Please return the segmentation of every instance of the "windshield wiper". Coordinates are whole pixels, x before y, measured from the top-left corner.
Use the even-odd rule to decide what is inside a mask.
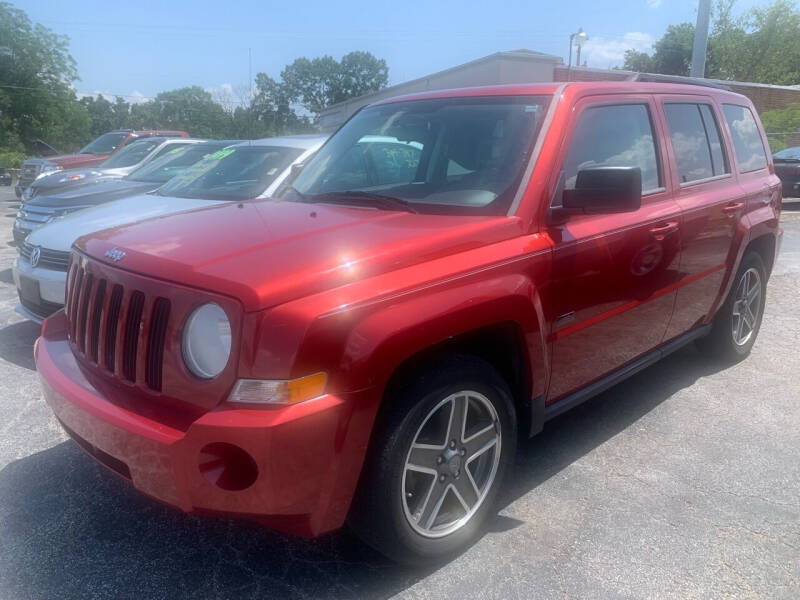
[[[411,203],[402,199],[391,196],[356,190],[333,192],[311,195],[307,195],[297,192],[302,202],[316,202],[373,206],[389,210],[401,210],[413,213],[418,213]]]

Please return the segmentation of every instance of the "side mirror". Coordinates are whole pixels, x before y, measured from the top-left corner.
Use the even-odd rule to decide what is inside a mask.
[[[599,214],[637,211],[641,205],[641,170],[637,167],[627,167],[606,166],[581,169],[577,175],[574,189],[564,189],[562,197],[562,207],[568,211],[586,214]]]

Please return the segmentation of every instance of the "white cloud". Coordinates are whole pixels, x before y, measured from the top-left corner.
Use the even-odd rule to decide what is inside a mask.
[[[662,0],[646,0],[647,4],[650,9],[655,9],[659,8],[662,3]]]
[[[621,65],[624,59],[625,50],[632,49],[639,51],[647,51],[651,49],[655,40],[651,34],[642,32],[627,32],[620,38],[590,37],[582,49],[581,61],[586,61],[590,67],[607,68]]]

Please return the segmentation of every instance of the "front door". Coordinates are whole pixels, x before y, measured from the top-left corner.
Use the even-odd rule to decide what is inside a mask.
[[[649,96],[633,96],[611,102],[606,98],[585,99],[575,108],[572,125],[568,129],[562,164],[564,189],[574,187],[578,169],[594,166],[632,166],[641,168],[643,193],[641,208],[634,212],[571,217],[565,224],[550,226],[549,232],[554,242],[553,283],[551,290],[552,342],[552,366],[548,402],[552,402],[610,372],[652,349],[662,341],[672,312],[679,259],[679,208],[672,198],[670,185],[663,166],[664,149],[653,116],[653,99]]]

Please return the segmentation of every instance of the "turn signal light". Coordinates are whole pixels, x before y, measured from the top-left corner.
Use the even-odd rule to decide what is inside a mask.
[[[228,401],[234,403],[291,405],[318,397],[323,395],[327,379],[326,373],[321,372],[291,380],[268,380],[242,379],[238,380],[229,396]]]

